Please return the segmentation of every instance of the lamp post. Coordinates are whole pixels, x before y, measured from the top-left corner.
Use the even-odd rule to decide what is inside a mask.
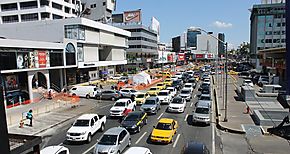
[[[228,85],[227,87],[228,73],[228,66],[227,68],[228,62],[228,52],[227,54],[228,43],[218,38],[213,35],[212,34],[212,33],[207,31],[200,28],[196,28],[197,30],[205,32],[207,34],[218,41],[222,43],[223,43],[223,44],[225,48],[225,67],[224,65],[225,71],[225,79],[224,92],[225,110],[225,114],[224,112],[225,117],[224,118],[224,122],[227,122],[228,121],[227,116],[227,93]]]

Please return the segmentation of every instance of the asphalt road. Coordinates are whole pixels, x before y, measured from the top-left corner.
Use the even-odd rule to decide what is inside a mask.
[[[148,124],[141,128],[141,132],[136,134],[131,135],[132,142],[132,146],[140,146],[149,148],[153,154],[174,154],[179,153],[185,144],[186,143],[193,140],[205,143],[211,153],[216,153],[216,147],[220,144],[216,142],[215,125],[211,123],[210,126],[198,125],[192,125],[191,120],[195,102],[197,102],[199,93],[196,88],[193,94],[193,99],[189,102],[187,102],[187,106],[184,113],[167,113],[166,111],[167,105],[163,105],[157,115],[148,115]],[[84,143],[75,143],[73,144],[69,143],[65,140],[67,131],[75,119],[66,122],[54,132],[52,136],[49,137],[48,141],[46,141],[45,146],[56,145],[62,145],[68,148],[72,154],[83,154],[92,153],[95,145],[97,141],[101,136],[103,132],[97,132],[92,138],[92,142],[88,144]],[[153,128],[157,123],[160,118],[171,118],[177,120],[179,124],[179,127],[175,136],[173,143],[166,145],[155,144],[151,143],[149,137]],[[114,103],[111,101],[102,101],[100,107],[92,109],[92,113],[96,113],[102,115],[107,115],[106,131],[110,128],[120,126],[119,119],[112,119],[108,117],[109,113],[109,110]],[[139,107],[136,108],[139,110]]]

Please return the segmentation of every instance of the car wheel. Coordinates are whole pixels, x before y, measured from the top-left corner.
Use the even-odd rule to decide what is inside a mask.
[[[139,127],[138,125],[137,132],[140,133],[141,129],[140,125]]]
[[[114,101],[117,99],[114,97],[112,97],[111,100]]]
[[[131,145],[131,138],[129,138],[128,147],[132,146]]]
[[[105,129],[105,125],[103,123],[101,126],[101,129],[100,129],[102,133]]]
[[[91,96],[87,94],[86,97],[86,99],[89,99],[90,97]]]
[[[91,134],[89,133],[87,137],[87,143],[90,143],[91,141]]]

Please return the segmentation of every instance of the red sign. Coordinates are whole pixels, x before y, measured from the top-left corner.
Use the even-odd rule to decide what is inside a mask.
[[[204,54],[196,54],[196,56],[195,54],[196,58],[204,58]]]
[[[213,54],[209,54],[208,53],[207,58],[213,58]]]
[[[168,55],[167,56],[167,61],[172,62],[173,62],[173,56],[174,55],[170,54]]]
[[[179,53],[178,56],[178,61],[184,61],[185,59],[185,54],[183,53]]]
[[[46,52],[44,51],[38,51],[38,58],[39,68],[46,68],[46,62],[47,64],[46,56]]]

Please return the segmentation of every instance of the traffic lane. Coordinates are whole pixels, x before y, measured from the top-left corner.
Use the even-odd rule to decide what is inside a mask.
[[[88,148],[92,147],[97,141],[97,140],[102,134],[102,132],[98,132],[93,135],[91,143],[87,144],[84,142],[76,143],[78,142],[70,142],[66,141],[66,133],[68,129],[69,129],[76,118],[71,120],[69,120],[71,121],[62,126],[62,128],[55,131],[55,133],[51,138],[48,143],[47,146],[52,145],[62,145],[68,148],[72,154],[76,153],[77,154],[85,152]],[[100,115],[106,115],[107,117],[107,121],[105,127],[105,131],[112,127],[115,127],[119,125],[119,120],[117,119],[112,119],[108,118],[109,112],[109,110],[113,104],[112,101],[102,101],[102,103],[100,103],[100,106],[95,107],[97,108],[94,108],[89,112],[86,113],[96,113]]]

